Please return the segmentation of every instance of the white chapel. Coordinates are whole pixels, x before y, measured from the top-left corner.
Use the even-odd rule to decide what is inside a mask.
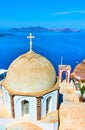
[[[58,83],[57,79],[56,72],[51,62],[47,59],[39,54],[35,53],[32,49],[32,38],[34,38],[30,32],[30,36],[27,36],[27,38],[30,38],[30,50],[26,53],[21,55],[13,61],[9,67],[5,78],[2,83],[3,96],[3,100],[4,104],[5,105],[12,116],[12,117],[16,118],[20,118],[24,116],[24,115],[28,115],[30,120],[39,120],[45,116],[48,112],[52,112],[56,110],[57,110],[58,106]]]

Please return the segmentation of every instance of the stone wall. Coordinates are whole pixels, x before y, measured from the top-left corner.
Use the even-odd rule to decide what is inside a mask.
[[[64,102],[66,103],[62,103],[60,107],[59,112],[60,123],[59,130],[85,130],[85,103],[78,103],[66,102],[68,103]]]

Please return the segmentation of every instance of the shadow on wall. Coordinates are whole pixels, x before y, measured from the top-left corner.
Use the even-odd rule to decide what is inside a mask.
[[[63,101],[63,94],[59,93],[58,98],[58,108]]]

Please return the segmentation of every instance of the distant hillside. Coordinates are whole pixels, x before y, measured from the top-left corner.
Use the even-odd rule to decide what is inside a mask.
[[[68,28],[63,28],[57,29],[56,27],[55,31],[58,32],[67,32],[65,33],[74,32],[80,32],[80,30]]]
[[[8,36],[12,36],[16,34],[4,33],[0,33],[0,37]]]
[[[48,28],[50,29],[38,26],[32,26],[30,27],[17,28],[13,28],[9,29],[9,31],[14,32],[68,32],[66,33],[71,32],[80,32],[80,30],[73,29],[67,28],[59,28],[61,29],[55,28]]]
[[[30,26],[32,27],[28,27],[18,28],[12,28],[8,31],[15,32],[48,32],[48,30],[49,29],[38,26]]]

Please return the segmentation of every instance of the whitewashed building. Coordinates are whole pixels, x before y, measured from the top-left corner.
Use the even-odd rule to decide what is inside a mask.
[[[32,38],[34,38],[31,34],[30,35],[28,38],[30,38],[30,51],[24,54],[23,54],[14,60],[9,67],[7,73],[6,77],[3,81],[2,84],[3,96],[3,100],[4,104],[7,108],[12,116],[15,118],[20,118],[25,115],[28,115],[30,120],[39,120],[43,117],[49,112],[51,112],[55,111],[58,107],[58,84],[55,70],[52,64],[49,60],[42,56],[32,51]]]

